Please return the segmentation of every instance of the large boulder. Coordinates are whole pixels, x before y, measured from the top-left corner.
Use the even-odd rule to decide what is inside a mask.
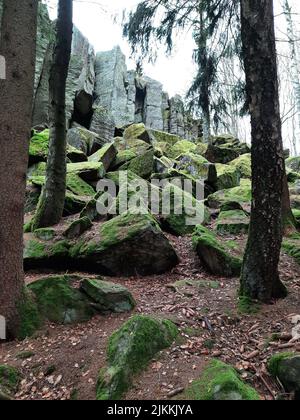
[[[217,188],[218,190],[222,190],[236,187],[240,185],[240,178],[241,178],[239,170],[233,166],[229,165],[220,164],[216,164],[217,174],[218,175],[217,182]]]
[[[196,155],[192,153],[187,153],[177,157],[177,162],[176,169],[183,172],[187,173],[195,178],[204,180],[206,182],[211,185],[215,185],[217,179],[217,175],[216,166],[208,161],[203,157],[199,155]]]
[[[245,154],[243,155],[242,155],[236,159],[230,162],[230,165],[240,172],[241,178],[251,179],[252,175],[251,162],[251,154]]]
[[[205,158],[211,162],[214,163],[219,163],[226,164],[230,162],[239,157],[239,152],[231,148],[228,148],[224,146],[218,146],[211,144],[209,144],[207,150],[205,154]]]
[[[90,154],[94,145],[94,144],[98,144],[98,150],[104,144],[104,140],[101,140],[97,133],[88,130],[83,127],[74,127],[69,129],[67,133],[67,141],[69,145],[74,147],[82,151],[86,155]]]
[[[246,401],[248,400],[253,401],[260,400],[260,396],[255,389],[247,385],[243,382],[234,368],[218,360],[212,360],[205,368],[199,380],[194,380],[185,392],[183,399],[209,401]]]
[[[117,150],[113,143],[106,145],[100,149],[87,159],[91,162],[100,162],[103,164],[105,171],[108,171],[112,163],[116,157],[117,155]]]
[[[76,259],[79,263],[88,267],[94,267],[99,273],[115,276],[121,275],[126,276],[145,275],[162,273],[169,270],[178,263],[178,256],[170,243],[163,234],[158,225],[150,215],[146,214],[144,215],[125,213],[101,225],[97,235],[91,238],[87,237],[82,239],[80,243],[71,250],[71,256]]]
[[[97,107],[93,109],[93,114],[90,127],[90,130],[94,132],[101,138],[101,142],[107,143],[111,143],[115,135],[115,122],[113,117],[110,111],[105,108],[101,107]]]
[[[226,243],[222,243],[213,232],[202,226],[197,226],[193,236],[193,245],[196,252],[201,261],[208,270],[213,274],[228,277],[239,276],[241,271],[242,263],[241,258],[232,255],[232,251]]]
[[[150,130],[146,129],[146,126],[142,123],[138,124],[134,124],[125,129],[124,134],[124,138],[126,142],[133,139],[142,140],[146,142],[147,143],[151,143],[152,138]]]
[[[252,194],[251,189],[251,180],[241,179],[240,186],[228,189],[218,191],[208,196],[207,200],[209,208],[217,209],[226,203],[235,202],[239,203],[243,206],[250,206]]]
[[[146,368],[149,363],[158,352],[170,346],[178,335],[178,329],[172,322],[165,320],[160,320],[145,316],[135,316],[128,321],[117,331],[109,339],[107,354],[108,367],[101,370],[98,381],[97,388],[97,400],[116,400],[121,399],[132,383],[134,376]]]
[[[271,358],[268,363],[268,369],[272,376],[279,379],[281,384],[283,385],[286,391],[290,393],[294,393],[295,399],[300,401],[300,355],[295,354],[291,353],[279,353]]]
[[[238,235],[238,234],[247,233],[249,228],[250,220],[249,216],[242,210],[229,210],[227,211],[222,211],[219,215],[216,224],[216,228],[218,233]]]

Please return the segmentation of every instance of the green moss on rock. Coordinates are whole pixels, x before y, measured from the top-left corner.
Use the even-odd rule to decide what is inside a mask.
[[[35,237],[42,240],[47,241],[54,239],[55,235],[56,234],[54,229],[50,228],[39,228],[41,229],[36,229],[34,232]]]
[[[212,360],[205,369],[199,380],[194,381],[184,394],[185,399],[207,401],[238,400],[260,400],[260,397],[256,390],[245,384],[240,378],[234,368],[224,363],[217,360]]]
[[[42,321],[38,307],[35,297],[28,288],[24,288],[23,298],[19,305],[20,327],[19,325],[18,338],[21,340],[26,339],[24,338],[30,337],[41,327]]]
[[[74,239],[79,236],[92,227],[92,223],[90,219],[87,217],[83,217],[77,220],[76,220],[70,224],[64,233],[64,236],[68,239]]]
[[[130,386],[132,382],[133,377],[144,369],[157,353],[165,348],[169,347],[178,335],[178,329],[172,322],[165,320],[159,320],[145,316],[135,316],[128,321],[117,331],[110,338],[107,352],[108,368],[100,372],[97,388],[97,400],[111,400],[120,399]]]
[[[126,140],[135,139],[139,139],[149,143],[151,142],[151,136],[150,131],[148,131],[143,123],[139,124],[134,124],[130,126],[125,130],[124,135],[124,139]]]
[[[104,146],[87,159],[91,162],[102,162],[103,165],[105,170],[107,171],[116,157],[117,155],[117,150],[113,143]]]
[[[197,226],[193,236],[193,245],[200,259],[207,269],[213,274],[231,277],[232,276],[239,276],[241,270],[242,262],[241,258],[231,255],[231,249],[224,244],[220,242],[215,234],[203,226]]]
[[[39,133],[35,131],[33,136],[30,141],[29,146],[29,164],[31,165],[38,162],[42,161],[46,161],[48,155],[49,147],[49,130],[47,129]]]
[[[249,216],[242,210],[229,210],[227,211],[222,211],[219,215],[216,225],[216,230],[217,228],[218,233],[231,234],[235,235],[248,232],[250,221]]]
[[[15,368],[11,366],[7,365],[0,365],[0,401],[3,400],[11,400],[16,392],[21,378],[19,371]]]
[[[279,373],[279,370],[281,362],[284,360],[294,356],[295,354],[291,352],[284,352],[276,354],[269,359],[267,367],[269,372],[274,378],[278,377]]]
[[[230,161],[230,166],[231,166],[235,168],[240,172],[241,176],[241,178],[251,179],[252,175],[251,162],[251,154],[244,154],[239,157],[231,162]]]
[[[216,164],[217,174],[218,175],[217,182],[217,188],[218,190],[222,190],[237,187],[240,185],[240,174],[239,170],[232,166],[228,165],[220,164]]]
[[[216,209],[229,202],[236,202],[242,204],[250,204],[252,195],[251,188],[251,180],[241,179],[241,183],[239,187],[228,189],[222,190],[210,195],[207,199],[208,204],[210,208],[214,208]]]

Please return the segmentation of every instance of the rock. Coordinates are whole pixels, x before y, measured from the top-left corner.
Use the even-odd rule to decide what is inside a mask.
[[[218,191],[213,194],[209,195],[207,199],[208,205],[210,208],[217,209],[223,205],[230,202],[235,202],[239,203],[243,206],[244,205],[249,205],[251,202],[251,198],[252,194],[251,189],[251,181],[249,180],[242,179],[239,187]]]
[[[67,190],[68,190],[72,193],[79,196],[86,196],[90,197],[95,195],[95,191],[93,187],[83,180],[76,172],[74,173],[68,173],[67,176]],[[89,178],[85,173],[83,177]],[[73,167],[70,169],[72,170],[75,168]],[[81,168],[78,173],[80,174],[80,173]]]
[[[16,368],[6,365],[0,365],[0,401],[8,400],[12,400],[17,390],[21,377],[20,373],[19,372]]]
[[[205,154],[205,158],[209,161],[213,163],[219,163],[226,164],[238,158],[240,153],[233,149],[222,146],[218,146],[211,144],[209,144],[207,150]]]
[[[160,158],[155,157],[154,160],[154,172],[157,173],[163,174],[168,172],[168,170],[174,168],[175,164],[175,162],[174,161],[169,159],[165,156],[163,156]]]
[[[159,145],[164,144],[166,144],[171,147],[175,145],[177,143],[182,140],[182,138],[174,134],[170,134],[170,133],[152,129],[151,132],[151,136],[153,137],[153,141],[159,144]]]
[[[175,251],[169,242],[165,237],[157,224],[150,215],[139,215],[127,213],[116,217],[100,226],[98,235],[91,239],[83,239],[79,245],[74,247],[71,251],[72,258],[75,258],[79,264],[94,268],[100,273],[106,275],[116,276],[120,275],[125,276],[145,275],[162,273],[169,270],[178,263],[178,258]]]
[[[133,159],[127,164],[122,165],[119,170],[129,170],[134,173],[140,177],[145,179],[149,179],[154,169],[154,153],[153,148],[152,150],[148,150],[145,154],[139,156]]]
[[[291,170],[295,172],[300,172],[300,158],[298,155],[297,157],[293,157],[286,159],[286,167]]]
[[[77,149],[82,151],[85,155],[89,155],[94,147],[94,144],[98,144],[98,150],[105,143],[97,134],[82,127],[75,127],[68,130],[67,135],[67,141],[69,145],[74,147]]]
[[[236,159],[230,162],[230,166],[234,167],[236,169],[240,172],[241,178],[251,179],[252,175],[251,164],[251,154],[245,154],[243,155],[242,155]]]
[[[299,209],[295,209],[291,211],[293,212],[293,214],[298,226],[300,227],[300,211]]]
[[[220,190],[228,189],[232,188],[237,187],[240,185],[240,171],[233,166],[229,165],[220,164],[216,164],[217,174],[218,175],[217,182],[217,189]]]
[[[191,142],[187,140],[179,140],[174,146],[170,147],[169,151],[167,151],[167,157],[172,158],[170,159],[175,159],[179,156],[188,153],[195,153],[197,149],[197,148],[196,144]]]
[[[229,401],[236,401],[240,400],[245,401],[250,400],[260,400],[260,396],[255,389],[245,384],[240,378],[236,370],[232,367],[218,360],[212,360],[204,370],[199,380],[193,381],[184,394],[184,399],[190,400]]]
[[[77,175],[82,179],[87,182],[90,182],[97,181],[105,176],[106,171],[102,162],[82,162],[80,163],[73,163],[67,164],[67,173],[68,175],[72,174],[76,174]]]
[[[116,157],[117,155],[117,151],[114,145],[115,144],[107,144],[92,155],[87,159],[91,162],[102,162],[102,163],[106,172],[108,170]]]
[[[209,223],[210,216],[203,202],[197,201],[192,195],[187,192],[185,192],[180,188],[173,185],[169,185],[164,188],[162,192],[162,200],[165,195],[168,203],[170,199],[170,212],[167,214],[162,214],[160,217],[160,221],[163,229],[177,236],[182,236],[193,233],[196,225]]]
[[[187,154],[181,155],[177,157],[178,164],[177,162],[176,168],[180,171],[186,172],[195,178],[204,180],[206,182],[211,185],[215,185],[217,181],[217,175],[216,166],[207,161],[204,157],[190,153]]]
[[[28,270],[41,267],[50,267],[56,264],[63,267],[68,266],[69,250],[71,246],[68,241],[59,239],[55,241],[47,241],[38,239],[32,234],[26,234],[24,238],[24,249],[23,254],[24,266],[25,270]]]
[[[184,105],[182,99],[179,95],[174,96],[176,97],[171,98],[169,102],[170,110],[170,116],[169,121],[170,133],[173,134],[177,135],[181,137],[185,137],[185,112]]]
[[[77,149],[72,146],[68,145],[67,148],[67,159],[68,159],[73,163],[85,162],[88,160],[86,155],[81,150]]]
[[[44,241],[49,241],[53,240],[56,235],[56,233],[54,229],[50,228],[39,228],[41,229],[36,229],[34,232],[35,237]]]
[[[101,140],[101,143],[111,143],[114,137],[115,133],[115,122],[112,115],[110,111],[102,107],[97,107],[93,109],[93,114],[90,127],[90,130],[96,133]]]
[[[64,209],[64,216],[68,216],[76,214],[81,212],[86,206],[90,200],[89,197],[85,196],[81,196],[70,193],[72,192],[67,191],[66,193]]]
[[[64,236],[68,239],[74,239],[78,237],[83,233],[92,227],[92,223],[90,219],[87,217],[83,217],[77,220],[76,220],[70,224],[64,233]]]
[[[39,199],[41,191],[41,188],[29,182],[26,186],[25,201],[25,214],[33,211],[36,209]]]
[[[105,281],[97,279],[83,279],[81,283],[81,290],[89,296],[92,300],[96,302],[97,306],[97,310],[101,312],[114,312],[119,313],[128,312],[134,309],[136,304],[130,292],[124,286],[110,282]]]
[[[95,312],[86,296],[77,289],[72,286],[73,278],[66,276],[59,276],[55,277],[49,277],[40,279],[26,287],[33,292],[36,298],[39,310],[43,318],[52,322],[60,324],[70,324],[88,321],[95,313]]]
[[[159,130],[163,130],[164,125],[163,120],[162,102],[163,92],[163,88],[161,83],[148,77],[143,77],[146,85],[146,95],[144,105],[144,120],[146,127],[153,128]]]
[[[150,131],[146,129],[145,125],[142,123],[138,124],[136,124],[132,125],[125,129],[124,136],[124,138],[126,143],[126,145],[128,140],[138,139],[150,144],[152,139],[151,133]]]
[[[279,379],[281,384],[282,384],[287,392],[295,394],[295,399],[300,401],[300,356],[292,353],[279,353],[274,356],[269,360],[268,365],[268,369],[272,376]]]
[[[219,275],[229,277],[239,276],[242,265],[242,260],[238,257],[232,256],[230,253],[230,249],[226,243],[222,244],[214,233],[202,226],[197,226],[193,236],[193,245],[201,261],[210,272],[215,275]]]
[[[165,320],[159,320],[145,316],[134,316],[112,335],[109,341],[107,355],[108,367],[101,370],[98,381],[97,388],[97,400],[116,400],[120,399],[130,386],[134,376],[146,368],[148,364],[158,352],[170,346],[178,334],[178,329],[172,322]]]
[[[47,159],[49,147],[49,130],[47,129],[39,133],[35,131],[34,134],[31,139],[29,145],[29,166],[30,166],[36,163],[46,161]]]
[[[216,227],[218,233],[238,235],[239,234],[248,233],[249,226],[250,220],[249,216],[242,210],[230,210],[226,211],[221,211],[217,220]]]

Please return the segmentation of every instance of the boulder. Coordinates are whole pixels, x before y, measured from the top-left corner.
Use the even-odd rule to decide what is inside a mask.
[[[68,239],[74,239],[78,237],[84,233],[86,231],[92,227],[92,223],[90,219],[87,217],[81,217],[80,219],[76,220],[70,224],[66,230],[65,229],[64,236]]]
[[[137,315],[132,318],[110,337],[107,352],[107,358],[108,366],[100,371],[97,387],[97,400],[119,400],[129,388],[135,375],[139,373],[146,368],[149,363],[158,352],[170,346],[178,335],[178,329],[172,322],[165,320],[160,320],[146,316]]]
[[[103,164],[105,171],[109,171],[108,170],[113,162],[117,155],[117,151],[113,143],[104,146],[87,159],[91,162],[100,162]]]
[[[239,203],[243,206],[250,205],[251,201],[252,194],[251,189],[251,181],[249,180],[242,179],[239,187],[228,189],[218,191],[208,196],[207,201],[209,207],[214,209],[218,209],[223,205],[230,202],[234,202]]]
[[[69,129],[67,133],[67,141],[69,145],[81,151],[86,155],[90,154],[94,145],[94,144],[98,144],[98,150],[105,143],[97,134],[82,127],[74,127]]]
[[[190,175],[197,179],[201,179],[211,185],[215,185],[217,179],[217,175],[216,166],[207,161],[204,157],[192,153],[189,153],[178,156],[177,159],[178,163],[177,163],[175,168]]]
[[[180,140],[173,146],[168,150],[166,154],[168,158],[175,159],[179,156],[188,153],[195,153],[197,149],[197,148],[196,144],[191,142],[187,140]]]
[[[140,177],[145,179],[149,179],[154,169],[154,153],[153,149],[151,149],[142,155],[138,156],[130,161],[129,163],[125,164],[120,167],[120,170],[129,170],[134,173]]]
[[[66,193],[64,209],[64,217],[67,216],[74,215],[81,212],[86,206],[90,200],[90,197],[86,196],[80,196],[67,191]]]
[[[230,162],[230,166],[234,167],[236,169],[240,172],[241,178],[251,179],[252,175],[251,162],[251,154],[245,154],[243,155],[242,155],[236,159]]]
[[[67,174],[75,174],[77,175],[85,181],[88,182],[92,182],[97,181],[105,176],[106,171],[102,162],[81,162],[79,163],[73,163],[67,164]]]
[[[291,353],[279,353],[274,356],[269,360],[268,365],[268,369],[272,376],[279,379],[281,384],[283,385],[286,391],[290,393],[294,393],[295,399],[300,401],[300,355],[295,354]]]
[[[216,223],[216,228],[218,233],[238,235],[239,234],[248,233],[249,226],[250,220],[249,216],[242,210],[229,210],[220,212],[219,216]]]
[[[204,156],[209,161],[213,163],[219,163],[226,164],[238,158],[239,156],[239,152],[231,148],[230,148],[223,146],[218,146],[211,144],[209,144],[206,152]]]
[[[150,144],[152,139],[151,132],[145,128],[147,127],[142,123],[138,124],[134,124],[125,129],[124,136],[125,141],[134,140],[132,139],[142,140],[145,142]]]
[[[238,257],[235,256],[230,253],[232,251],[226,243],[223,244],[214,233],[202,226],[197,226],[193,236],[193,245],[196,252],[201,261],[208,270],[213,274],[228,277],[239,276],[242,265],[242,260]]]
[[[27,287],[30,291],[34,293],[38,305],[39,311],[43,318],[52,322],[60,324],[70,324],[88,321],[95,313],[91,303],[85,295],[73,286],[73,281],[72,277],[66,276],[58,276],[56,277],[49,277],[40,279],[29,285]]]
[[[17,391],[18,386],[20,382],[21,376],[18,370],[15,368],[11,366],[5,365],[0,365],[0,401],[8,400],[12,400],[14,397],[14,395]]]
[[[97,309],[101,312],[112,312],[119,313],[128,312],[134,309],[136,305],[134,299],[128,289],[121,285],[110,282],[105,281],[98,279],[83,279],[81,283],[81,289],[85,294],[97,304]]]
[[[240,185],[240,174],[239,170],[234,167],[230,165],[218,164],[216,164],[217,174],[218,178],[217,179],[217,189],[220,190],[228,189],[236,187]]]
[[[105,108],[101,107],[97,107],[93,109],[93,114],[90,127],[90,130],[96,133],[100,138],[102,143],[111,143],[114,137],[115,133],[115,122],[113,117],[110,111]]]
[[[48,155],[49,145],[49,130],[47,129],[41,132],[34,131],[32,138],[30,139],[29,148],[29,166],[30,166],[36,163],[46,161]]]
[[[146,275],[162,273],[171,269],[178,263],[178,258],[176,253],[171,244],[163,234],[158,225],[150,215],[145,215],[125,213],[101,225],[99,231],[98,235],[91,238],[82,238],[81,242],[71,250],[71,256],[80,264],[95,268],[99,273],[114,276],[120,275],[125,276]]]
[[[233,367],[217,360],[212,360],[205,368],[199,380],[193,381],[184,394],[184,400],[221,401],[246,401],[248,400],[253,401],[260,400],[260,396],[255,389],[247,385],[242,381],[237,372]]]

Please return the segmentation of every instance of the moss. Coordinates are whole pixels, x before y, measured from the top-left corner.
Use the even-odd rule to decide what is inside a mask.
[[[284,239],[282,246],[283,251],[296,260],[297,263],[300,264],[300,235],[299,233],[295,233]]]
[[[251,185],[251,181],[249,180],[242,179],[239,187],[228,189],[222,190],[210,195],[207,200],[209,207],[214,208],[219,208],[223,205],[229,202],[246,203],[250,203],[252,198]]]
[[[192,153],[187,153],[181,155],[177,157],[178,164],[177,165],[177,169],[195,177],[207,180],[212,184],[217,181],[217,174],[215,165],[210,164],[207,159],[199,155],[196,155]]]
[[[219,163],[226,164],[234,160],[239,157],[239,152],[230,146],[226,145],[218,146],[211,144],[209,144],[205,156],[207,160],[213,163]]]
[[[243,210],[229,210],[227,211],[222,211],[219,215],[217,222],[216,228],[219,233],[232,234],[239,234],[248,232],[250,220]]]
[[[185,399],[207,401],[220,400],[261,400],[256,390],[245,384],[239,377],[234,368],[219,361],[213,359],[209,364],[204,371],[200,379],[193,382],[191,386],[187,390],[184,395]]]
[[[251,154],[244,154],[239,157],[231,162],[230,161],[230,166],[234,167],[235,168],[240,172],[242,178],[251,179],[252,175],[251,162]]]
[[[29,157],[30,163],[35,162],[46,160],[48,155],[49,147],[49,130],[47,129],[39,133],[38,132],[34,132],[34,134],[30,141],[29,148]]]
[[[217,182],[217,188],[218,190],[222,190],[237,187],[240,185],[240,172],[236,168],[229,165],[220,164],[216,164],[217,173],[218,177]]]
[[[59,241],[54,243],[54,244],[47,248],[47,254],[53,258],[58,257],[62,258],[63,257],[68,257],[69,255],[69,250],[71,246],[69,242],[66,240],[59,240]]]
[[[87,180],[96,181],[104,177],[106,172],[102,163],[103,162],[80,162],[78,163],[71,163],[67,164],[67,174],[75,174],[79,175],[82,179]]]
[[[17,391],[17,389],[21,379],[21,375],[17,369],[11,366],[5,365],[0,365],[0,400],[9,400]]]
[[[84,162],[88,160],[86,155],[83,151],[76,148],[68,144],[67,147],[67,158],[73,163]]]
[[[246,296],[240,296],[238,302],[238,309],[239,313],[244,314],[256,314],[258,313],[260,309],[260,305],[259,304],[248,297]]]
[[[178,335],[178,329],[172,322],[164,320],[159,320],[145,316],[135,316],[128,321],[117,331],[113,334],[109,340],[107,354],[108,368],[100,372],[97,388],[97,400],[109,400],[120,399],[125,391],[128,389],[132,382],[133,376],[142,371],[157,353],[165,348],[169,347]]]
[[[144,154],[133,159],[128,165],[124,165],[119,169],[123,170],[127,169],[139,176],[146,179],[150,178],[154,168],[154,152],[153,150],[149,150]]]
[[[238,257],[232,256],[228,247],[220,242],[214,233],[202,226],[197,226],[193,236],[193,245],[200,258],[210,271],[214,274],[219,274],[227,276],[234,276],[240,274],[242,264],[242,260]]]
[[[74,194],[80,196],[94,196],[95,192],[94,188],[80,178],[78,175],[74,174],[68,174],[67,177],[67,189],[71,191]]]
[[[77,220],[76,220],[70,224],[64,233],[64,236],[68,238],[69,239],[73,239],[79,236],[86,231],[92,227],[92,223],[90,219],[87,217],[83,217]]]
[[[175,145],[171,147],[167,154],[168,157],[172,159],[176,159],[179,156],[183,154],[191,152],[192,153],[194,153],[195,152],[197,148],[196,144],[191,142],[187,140],[179,140]]]
[[[195,154],[199,155],[204,156],[207,150],[208,146],[209,145],[200,142],[196,145],[196,149],[194,151]]]
[[[67,276],[58,276],[41,279],[29,285],[27,288],[35,294],[39,310],[44,319],[61,324],[68,324],[87,321],[93,316],[94,312],[85,296],[76,289],[72,287],[72,280]]]
[[[124,134],[124,138],[125,140],[136,139],[144,140],[146,142],[150,142],[151,140],[150,132],[148,131],[143,123],[139,123],[141,124],[134,124],[130,126],[125,130]]]
[[[35,234],[36,238],[43,240],[48,241],[52,240],[55,236],[55,230],[50,228],[42,228],[34,231],[34,236]]]
[[[18,309],[20,318],[20,324],[18,334],[18,338],[22,340],[33,335],[41,326],[42,322],[40,314],[37,303],[33,294],[26,288],[23,294],[23,298],[20,304]]]
[[[297,224],[297,227],[300,227],[300,210],[298,209],[293,209],[292,212]]]
[[[66,190],[66,194],[64,208],[64,216],[68,216],[71,215],[76,214],[82,211],[88,203],[89,201],[89,197],[85,196],[79,196],[72,193]]]
[[[300,157],[298,156],[296,157],[291,157],[287,159],[286,160],[286,167],[291,170],[295,172],[300,172]]]
[[[23,231],[25,233],[30,233],[32,230],[32,220],[30,220],[30,221],[24,224]]]
[[[45,256],[46,250],[46,245],[36,240],[32,239],[28,241],[26,241],[23,255],[24,259],[29,258],[33,258],[37,259],[42,258]]]
[[[178,136],[161,131],[155,130],[151,130],[151,133],[156,141],[156,142],[160,143],[164,143],[169,145],[170,146],[174,146],[177,142],[182,140],[182,138],[178,137]]]
[[[278,376],[279,370],[280,365],[282,361],[291,357],[294,357],[295,355],[294,353],[288,352],[282,352],[284,353],[280,353],[276,354],[269,359],[268,363],[267,368],[270,374],[275,378]]]
[[[105,170],[108,170],[111,164],[115,158],[117,154],[117,150],[114,145],[114,144],[110,143],[105,145],[87,159],[91,162],[101,162],[104,166]]]

